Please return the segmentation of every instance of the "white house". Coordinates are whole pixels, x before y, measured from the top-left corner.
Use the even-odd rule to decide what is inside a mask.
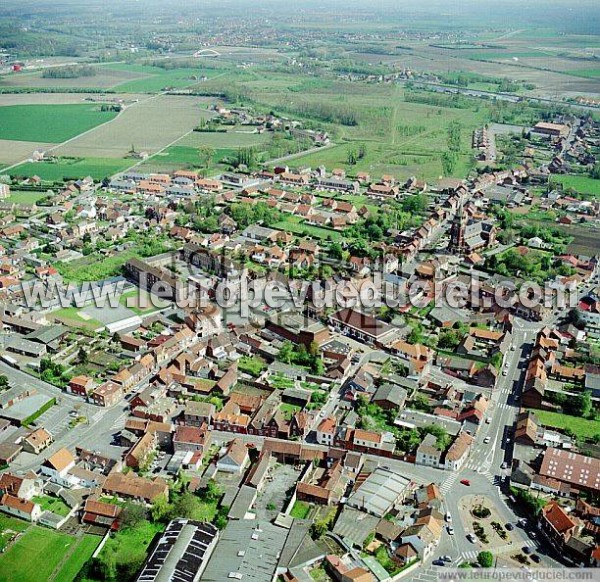
[[[333,446],[336,432],[336,421],[334,417],[325,417],[319,424],[316,431],[316,438],[318,443],[322,445],[329,446]]]
[[[75,466],[75,460],[73,456],[67,449],[63,448],[56,452],[43,463],[41,467],[42,474],[50,478],[51,481],[64,487],[71,488],[79,484],[79,479],[68,472]]]
[[[461,432],[454,441],[447,451],[444,462],[444,469],[452,471],[458,471],[462,468],[469,456],[474,438],[465,432]]]
[[[0,500],[0,510],[11,515],[33,522],[37,521],[40,517],[42,512],[40,505],[32,502],[28,500],[19,498],[9,494],[4,494]]]
[[[223,455],[218,461],[216,465],[218,470],[224,472],[241,474],[247,466],[249,462],[249,457],[248,450],[243,440],[236,438],[229,443]]]

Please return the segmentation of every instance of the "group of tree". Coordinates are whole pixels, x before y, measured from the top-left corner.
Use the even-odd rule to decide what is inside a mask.
[[[253,169],[257,167],[260,161],[259,156],[258,150],[254,147],[244,147],[238,149],[235,156],[233,165],[236,167],[244,166],[249,169]]]
[[[355,147],[349,147],[347,154],[347,163],[350,165],[357,165],[358,161],[363,159],[367,156],[367,151],[366,144],[362,143]]]
[[[229,214],[236,222],[239,228],[245,228],[250,225],[259,223],[265,226],[270,226],[279,221],[281,216],[279,211],[270,207],[264,202],[257,202],[256,204],[234,203],[229,208]]]
[[[324,365],[320,352],[319,345],[315,342],[310,343],[308,350],[304,344],[294,344],[290,341],[285,341],[280,348],[278,356],[279,360],[288,364],[292,364],[309,368],[313,374],[320,375],[324,373]]]
[[[44,69],[42,73],[42,78],[53,79],[73,79],[83,77],[90,77],[96,75],[96,68],[89,65],[68,65],[64,66],[58,66]]]

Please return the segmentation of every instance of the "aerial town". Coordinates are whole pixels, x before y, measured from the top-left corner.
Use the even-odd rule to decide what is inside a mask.
[[[507,120],[447,118],[441,131],[408,125],[388,142],[352,141],[364,118],[319,117],[314,110],[266,109],[259,102],[224,90],[186,95],[170,69],[171,91],[147,77],[126,81],[149,86],[128,88],[124,98],[89,90],[109,73],[63,63],[46,68],[29,56],[15,60],[7,43],[0,92],[0,581],[122,581],[384,582],[390,580],[433,582],[445,570],[581,568],[600,568],[600,115],[591,91],[550,106],[540,97],[499,88],[496,99],[457,90],[432,72],[404,69],[380,75],[358,67],[343,83],[359,91],[404,91],[415,124],[440,124],[444,106],[451,116],[466,103],[482,117],[481,108],[506,108]],[[145,143],[134,126],[115,157],[107,139],[90,155],[89,139],[143,108],[143,99],[194,100],[196,124],[181,139],[197,139],[181,145]],[[17,138],[8,129],[12,107],[94,107],[93,114],[111,116],[72,137],[42,138],[25,120]],[[372,158],[432,133],[444,149],[433,170],[404,158],[379,165]],[[401,42],[451,44],[455,39],[411,36]],[[114,71],[146,74],[154,65],[129,63]],[[44,94],[18,88],[35,80],[55,88]],[[246,61],[232,70],[246,80],[254,70]],[[60,93],[78,99],[77,104],[50,104]],[[216,70],[210,67],[192,83],[209,83]],[[254,29],[234,38],[239,47]]]

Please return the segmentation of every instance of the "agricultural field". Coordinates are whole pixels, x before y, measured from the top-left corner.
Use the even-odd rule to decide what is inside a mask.
[[[0,168],[13,165],[28,159],[30,159],[36,149],[46,151],[54,147],[55,144],[40,142],[18,141],[20,140],[0,140]]]
[[[145,67],[145,69],[152,70],[152,74],[146,75],[140,78],[113,85],[113,89],[121,93],[156,93],[170,89],[179,89],[196,85],[201,82],[201,78],[211,73],[201,69],[182,68],[167,71],[157,67]]]
[[[271,133],[261,134],[242,132],[229,131],[224,133],[192,132],[185,135],[173,145],[160,152],[139,166],[140,171],[150,170],[155,171],[171,171],[185,167],[199,166],[199,159],[198,148],[205,146],[213,149],[212,165],[220,164],[225,158],[232,158],[239,147],[255,147],[260,151],[270,143]]]
[[[115,118],[118,113],[111,111],[100,111],[100,104],[85,104],[51,105],[10,105],[0,107],[0,139],[35,142],[60,143],[78,135]]]
[[[63,156],[99,157],[104,158],[124,158],[134,145],[136,150],[154,153],[175,142],[198,125],[200,118],[210,116],[207,107],[209,100],[195,97],[162,95],[146,98],[128,107],[111,123],[100,127],[57,148],[54,153]]]
[[[96,74],[92,76],[85,76],[74,78],[45,78],[42,71],[28,72],[20,72],[2,76],[0,82],[0,90],[8,88],[27,88],[31,89],[48,88],[63,88],[67,89],[71,88],[110,89],[117,86],[144,79],[147,75],[125,70],[119,70],[105,66],[95,66]]]
[[[71,158],[63,157],[56,161],[40,162],[27,162],[11,169],[10,173],[15,176],[24,177],[38,176],[45,181],[61,181],[67,179],[75,179],[90,176],[98,181],[122,171],[135,164],[135,160],[129,159],[97,158]]]

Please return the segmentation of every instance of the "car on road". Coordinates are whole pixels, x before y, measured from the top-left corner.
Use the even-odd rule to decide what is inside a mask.
[[[471,484],[469,480],[467,479],[464,479],[460,480],[460,483],[466,486],[470,486]]]
[[[506,378],[507,374],[507,370],[503,370],[502,375],[503,376],[505,376]]]
[[[508,531],[513,531],[514,529],[514,527],[512,523],[506,523],[505,525],[505,529]]]
[[[452,523],[452,516],[450,512],[446,512],[445,516],[445,520],[450,523],[451,521]]]
[[[492,419],[490,418],[492,417],[487,417],[485,422],[487,423],[485,424],[490,424]]]
[[[471,543],[475,543],[476,539],[473,533],[468,533],[467,532],[466,537]]]
[[[523,527],[525,527],[527,524],[528,523],[526,518],[521,518],[518,520],[518,524]]]
[[[535,563],[539,563],[541,561],[540,557],[536,554],[531,554],[530,557],[530,559],[534,561]]]
[[[510,351],[514,351],[516,350],[516,346],[512,345],[510,349],[512,350]]]
[[[452,558],[450,556],[446,555],[440,557],[441,560],[447,563],[451,563],[452,562]]]
[[[449,535],[454,535],[454,529],[451,525],[447,526],[447,531]]]
[[[506,469],[508,466],[507,462],[506,461],[502,463],[501,468],[502,469]]]
[[[432,564],[436,566],[445,566],[445,562],[444,561],[440,559],[437,559],[433,561]]]
[[[487,435],[484,439],[484,444],[488,444],[490,442],[491,438],[488,436]]]

